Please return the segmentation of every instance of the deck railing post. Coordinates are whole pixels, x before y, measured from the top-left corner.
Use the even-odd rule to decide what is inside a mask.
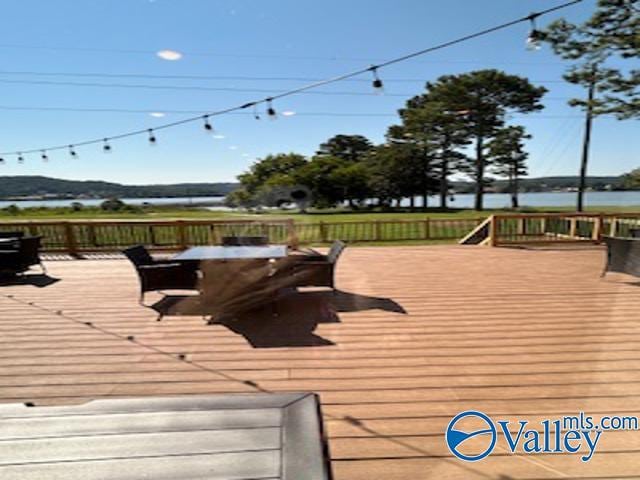
[[[185,222],[181,220],[177,220],[176,223],[177,234],[178,244],[179,249],[184,250],[188,248],[187,236],[186,233]]]
[[[431,228],[430,221],[430,217],[426,217],[424,221],[424,239],[430,239],[431,235],[431,231],[430,233]]]
[[[612,237],[615,237],[617,233],[617,227],[618,221],[617,217],[613,216],[612,218],[611,216],[611,222],[609,235]]]
[[[325,223],[322,221],[319,222],[320,242],[323,243],[327,243],[327,232]]]
[[[601,213],[596,217],[592,236],[592,238],[595,242],[600,243],[602,242],[602,238],[604,227],[604,217]]]
[[[569,236],[572,238],[576,238],[577,226],[577,218],[575,217],[571,217],[570,220]]]
[[[297,235],[295,223],[293,219],[287,219],[287,226],[288,232],[289,242],[288,242],[291,247],[291,248],[296,249],[299,247],[299,240]]]
[[[73,224],[69,222],[64,222],[65,240],[65,246],[68,253],[72,256],[78,256],[77,244],[73,228]]]
[[[375,220],[374,225],[374,240],[376,241],[380,241],[381,239],[381,225],[379,220]],[[357,237],[356,240],[358,240]]]
[[[489,244],[492,248],[498,246],[498,219],[495,215],[491,215],[490,219],[489,228]]]

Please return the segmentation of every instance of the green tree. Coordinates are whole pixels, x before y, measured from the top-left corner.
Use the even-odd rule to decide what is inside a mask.
[[[475,202],[475,210],[483,210],[483,197],[487,164],[486,151],[488,142],[504,124],[506,115],[511,112],[527,113],[539,110],[544,107],[539,101],[546,91],[545,87],[536,87],[525,78],[490,69],[475,71],[463,74],[442,76],[434,83],[429,82],[426,86],[428,100],[440,103],[449,112],[456,112],[464,121],[474,145],[473,165],[471,176],[476,183]],[[423,100],[418,100],[418,108]],[[413,108],[411,104],[406,109]]]
[[[121,211],[125,209],[126,205],[123,201],[117,198],[111,198],[104,201],[100,204],[100,208],[105,211],[113,211],[111,212]]]
[[[266,186],[274,186],[291,185],[295,184],[294,178],[296,170],[304,166],[308,161],[304,156],[294,153],[269,155],[253,164],[248,171],[238,176],[238,179],[243,187],[249,194],[254,195],[262,188]]]
[[[359,135],[344,135],[340,134],[333,137],[320,145],[317,152],[318,156],[331,156],[339,158],[349,162],[355,162],[359,161],[369,152],[373,149],[373,145],[366,137]]]
[[[491,160],[493,165],[493,173],[500,176],[507,177],[508,181],[508,190],[511,196],[511,200],[512,208],[518,208],[519,178],[527,174],[526,160],[529,154],[524,151],[524,140],[531,138],[531,135],[526,134],[524,127],[520,126],[508,126],[498,131],[493,138],[488,144],[488,156]]]
[[[577,211],[583,211],[593,117],[604,114],[612,114],[621,119],[640,117],[640,93],[637,88],[640,83],[640,69],[624,69],[620,67],[620,59],[637,59],[640,52],[640,10],[633,0],[599,0],[596,11],[588,20],[581,24],[572,24],[563,19],[553,22],[543,33],[543,38],[550,43],[555,53],[565,59],[575,61],[564,76],[568,82],[583,86],[587,92],[586,99],[575,98],[570,100],[569,104],[583,109],[585,113],[585,126],[581,157],[580,177],[577,201]]]
[[[423,164],[418,147],[411,143],[389,143],[378,146],[369,154],[366,160],[368,172],[368,179],[371,195],[377,199],[380,205],[386,206],[390,205],[393,199],[399,203],[402,198],[409,198],[412,210],[415,206],[415,196],[422,194],[422,185]]]
[[[404,134],[409,133],[413,140],[425,146],[432,154],[439,184],[440,208],[447,208],[447,201],[449,197],[449,176],[457,170],[462,162],[468,158],[458,149],[469,144],[470,133],[460,113],[447,111],[446,106],[441,103],[429,100],[428,95],[421,95],[408,100],[406,109],[401,109],[399,113],[403,121]]]
[[[623,188],[631,190],[640,190],[640,168],[637,168],[624,175],[623,174],[622,183]]]

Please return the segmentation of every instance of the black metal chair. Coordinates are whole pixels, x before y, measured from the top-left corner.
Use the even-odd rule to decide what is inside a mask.
[[[197,265],[188,264],[166,260],[159,260],[152,257],[144,246],[140,245],[125,249],[123,253],[131,262],[134,266],[138,275],[140,283],[140,296],[139,301],[142,305],[145,293],[150,291],[171,290],[175,289],[180,290],[196,290],[198,282],[197,269]]]
[[[629,233],[630,237],[635,238],[640,238],[640,228],[630,228]]]
[[[346,247],[345,243],[339,240],[335,240],[326,256],[314,251],[309,252],[311,253],[296,256],[297,263],[294,269],[294,274],[300,278],[297,286],[302,286],[328,287],[335,290],[335,269],[339,258]]]
[[[268,245],[268,236],[223,236],[222,239],[222,246],[261,246]]]
[[[0,239],[16,239],[21,238],[25,236],[25,232],[21,231],[0,231]]]
[[[40,257],[41,239],[39,236],[27,237],[22,236],[11,243],[13,248],[0,249],[0,274],[16,275],[26,272],[31,266],[38,265],[46,275],[46,269]]]
[[[605,276],[607,272],[615,272],[624,273],[635,276],[640,277],[640,239],[628,238],[604,237],[607,248],[607,255],[606,264],[601,276]]]

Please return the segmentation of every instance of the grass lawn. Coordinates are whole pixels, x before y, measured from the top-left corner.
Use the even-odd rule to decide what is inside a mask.
[[[434,209],[412,212],[401,210],[385,212],[375,211],[321,210],[302,214],[294,211],[271,211],[263,213],[212,211],[200,208],[153,207],[119,212],[106,212],[96,208],[86,208],[77,212],[67,208],[32,208],[20,209],[18,213],[11,213],[4,209],[0,209],[0,221],[6,222],[32,220],[73,220],[144,219],[148,220],[157,219],[205,219],[218,220],[233,219],[262,220],[292,218],[297,222],[311,223],[326,222],[364,221],[432,218],[482,218],[494,213],[513,212],[509,210],[487,210],[480,212],[469,209],[453,209],[445,211]],[[616,213],[640,211],[640,207],[596,207],[586,209],[592,212],[605,212]],[[571,212],[572,208],[558,207],[522,208],[524,213],[552,212]]]

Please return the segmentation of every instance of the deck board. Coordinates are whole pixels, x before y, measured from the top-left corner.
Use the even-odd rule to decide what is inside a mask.
[[[517,478],[528,479],[576,478],[640,478],[640,432],[607,432],[601,447],[586,467],[575,455],[512,455],[500,450],[477,464],[465,464],[450,455],[442,438],[450,417],[468,408],[504,418],[536,420],[575,413],[637,415],[640,402],[640,288],[629,276],[613,275],[600,279],[605,253],[598,248],[528,250],[466,246],[348,248],[339,264],[337,283],[343,293],[332,299],[313,293],[281,300],[279,323],[272,329],[247,330],[229,325],[206,325],[199,316],[170,316],[157,323],[155,311],[137,305],[137,278],[127,262],[120,259],[47,262],[50,275],[61,280],[42,289],[30,285],[0,286],[0,403],[32,402],[38,405],[81,403],[92,399],[224,393],[315,391],[321,396],[336,480]],[[256,312],[254,322],[271,321],[265,312]],[[151,294],[146,302],[152,303],[162,297]]]

